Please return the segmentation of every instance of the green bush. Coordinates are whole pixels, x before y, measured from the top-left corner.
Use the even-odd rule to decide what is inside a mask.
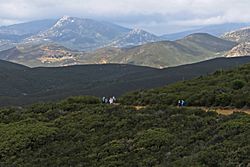
[[[222,93],[224,94],[220,94],[216,95],[215,101],[215,105],[218,106],[229,106],[231,103],[231,99],[232,101],[231,96],[230,94]]]
[[[241,80],[237,80],[239,79],[232,81],[232,87],[234,90],[238,90],[243,88],[245,84],[245,82]]]

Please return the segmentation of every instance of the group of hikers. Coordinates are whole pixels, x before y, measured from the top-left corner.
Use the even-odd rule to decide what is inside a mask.
[[[102,103],[107,104],[112,104],[117,102],[117,100],[114,96],[112,97],[102,97]]]
[[[102,103],[105,104],[112,104],[117,103],[117,98],[116,100],[115,96],[111,97],[102,97]],[[178,107],[181,107],[186,106],[186,103],[183,99],[179,99],[178,102]]]
[[[186,102],[183,100],[178,100],[178,107],[182,107],[186,105]]]

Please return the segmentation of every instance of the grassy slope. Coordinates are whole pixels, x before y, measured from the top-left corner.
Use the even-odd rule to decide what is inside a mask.
[[[231,49],[232,47],[237,45],[235,42],[224,40],[208,34],[204,33],[199,33],[191,35],[190,35],[180,40],[177,40],[176,42],[183,45],[187,47],[191,47],[189,46],[191,45],[202,48],[215,53],[227,51]],[[199,50],[198,48],[197,50]]]

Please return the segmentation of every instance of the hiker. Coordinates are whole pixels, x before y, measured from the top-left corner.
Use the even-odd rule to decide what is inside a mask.
[[[116,103],[116,99],[114,95],[112,98],[114,103]]]
[[[186,105],[185,101],[183,100],[181,100],[181,105],[182,107]]]
[[[113,104],[114,100],[114,99],[110,97],[109,102],[109,104]]]
[[[105,98],[105,104],[108,104],[109,102],[108,98]]]
[[[105,102],[106,97],[102,97],[102,103],[106,103]]]
[[[178,100],[178,107],[181,107],[181,100]]]

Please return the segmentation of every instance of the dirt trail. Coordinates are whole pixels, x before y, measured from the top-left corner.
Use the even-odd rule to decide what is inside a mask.
[[[231,108],[227,108],[211,107],[212,108],[204,107],[189,107],[192,108],[199,108],[207,112],[210,111],[214,111],[220,114],[227,115],[229,115],[235,112],[243,112],[249,114],[250,114],[250,109],[243,109]]]
[[[210,111],[214,111],[220,114],[225,115],[229,115],[235,112],[243,112],[249,114],[250,114],[250,109],[245,109],[229,108],[213,107],[197,107],[189,106],[191,107],[186,107],[184,108],[197,109],[201,109],[207,112]],[[140,110],[145,108],[148,106],[133,106],[136,110]]]

